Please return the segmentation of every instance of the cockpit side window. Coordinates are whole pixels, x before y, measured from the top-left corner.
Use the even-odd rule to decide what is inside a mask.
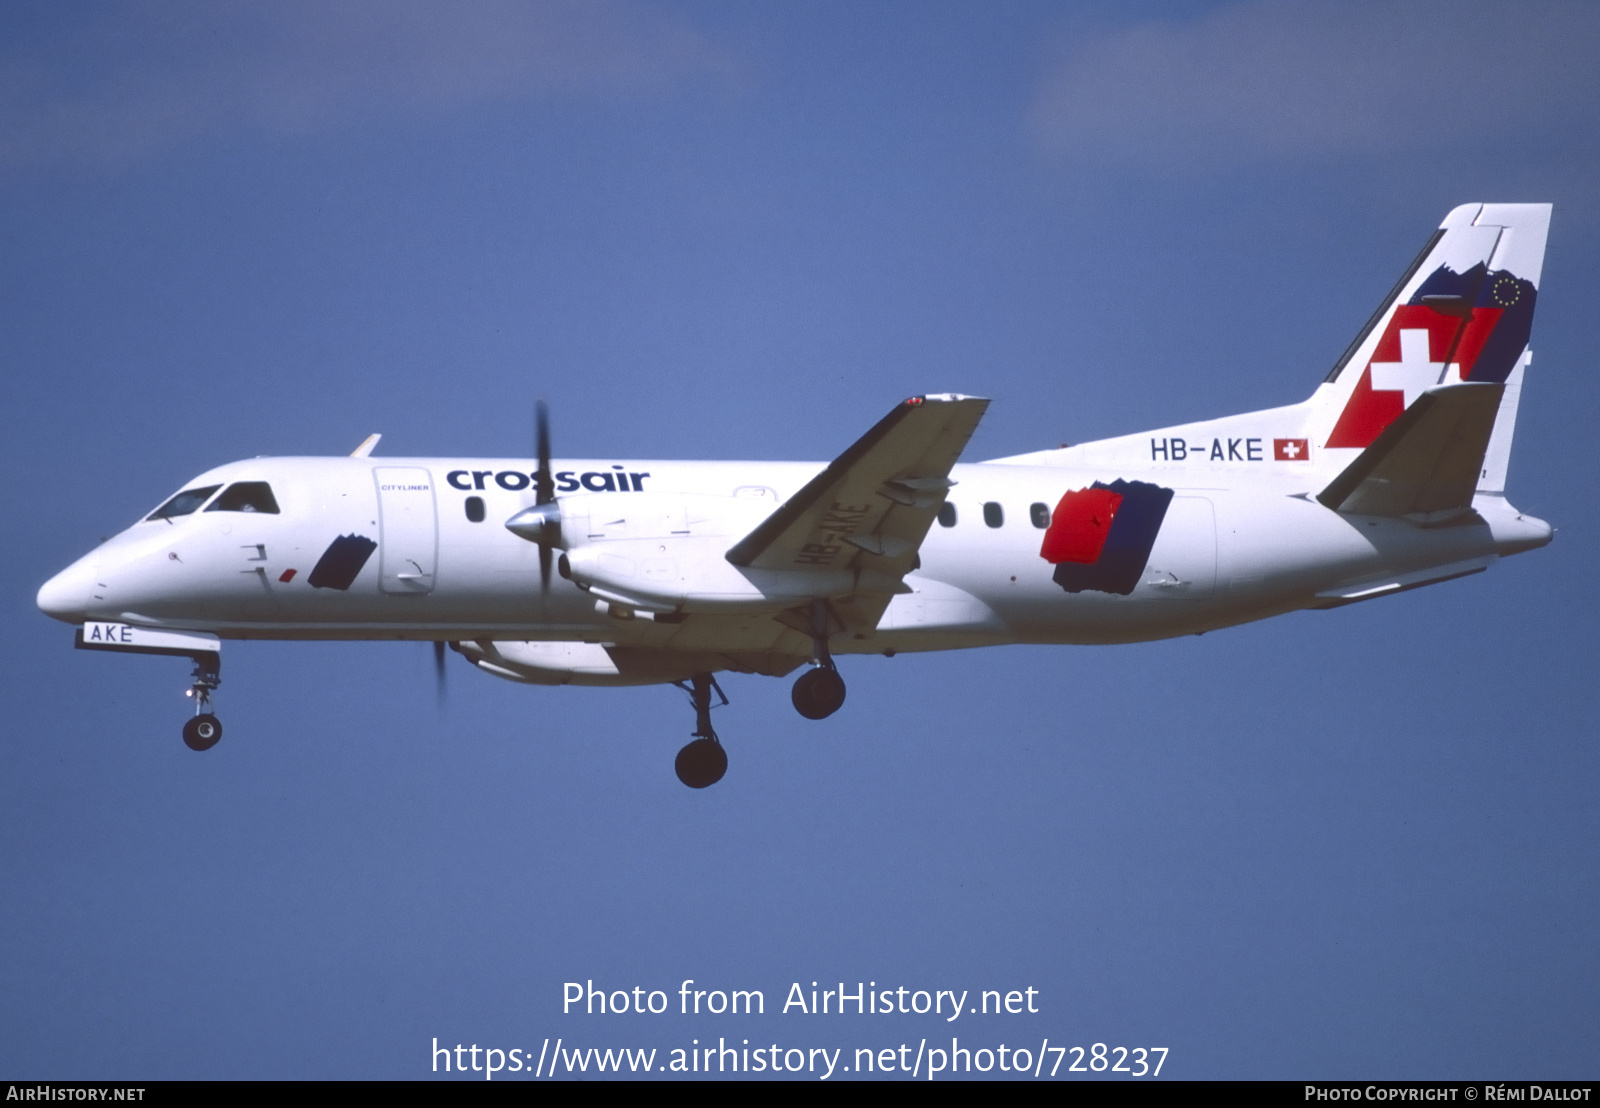
[[[269,484],[265,482],[238,482],[231,485],[212,503],[205,508],[207,512],[224,511],[279,514],[279,508]]]
[[[212,496],[222,486],[212,485],[185,490],[177,494],[146,518],[149,521],[165,519],[169,520],[175,517],[188,515],[194,512]]]

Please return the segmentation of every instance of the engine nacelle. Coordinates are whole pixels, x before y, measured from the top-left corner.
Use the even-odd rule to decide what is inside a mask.
[[[779,611],[816,598],[841,596],[871,585],[850,568],[775,570],[733,566],[724,556],[732,544],[755,528],[777,506],[771,501],[727,496],[651,493],[580,494],[560,497],[554,504],[530,509],[507,522],[507,527],[531,541],[548,542],[566,551],[561,569],[576,585],[610,604],[661,614],[728,611]],[[882,591],[898,591],[898,581],[881,581]]]
[[[454,647],[482,671],[509,680],[538,685],[619,686],[655,684],[688,678],[705,661],[692,656],[675,656],[665,653],[631,652],[632,664],[625,670],[618,665],[610,650],[604,644],[560,641],[483,641],[458,642]]]
[[[723,557],[730,544],[725,536],[689,537],[655,540],[602,540],[567,551],[564,571],[582,588],[611,603],[655,612],[778,611],[814,598],[845,595],[853,590],[855,575],[848,570],[778,571],[735,567]]]

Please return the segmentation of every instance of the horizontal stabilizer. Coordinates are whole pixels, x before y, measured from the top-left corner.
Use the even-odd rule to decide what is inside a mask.
[[[985,399],[948,394],[916,397],[903,402],[725,554],[734,566],[768,569],[869,568],[896,578],[913,568],[917,552],[952,484],[948,476],[988,405]]]
[[[1500,383],[1465,383],[1434,388],[1425,392],[1383,431],[1317,498],[1323,505],[1343,513],[1396,517],[1458,512],[1471,507],[1504,389]]]

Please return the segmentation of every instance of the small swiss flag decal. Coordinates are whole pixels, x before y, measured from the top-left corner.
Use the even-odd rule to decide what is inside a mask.
[[[1278,461],[1304,461],[1309,460],[1309,445],[1307,439],[1290,439],[1276,438],[1274,442],[1274,458]]]

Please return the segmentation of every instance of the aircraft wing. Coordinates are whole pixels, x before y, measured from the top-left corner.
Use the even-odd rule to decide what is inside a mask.
[[[888,593],[915,564],[917,553],[952,484],[948,475],[989,404],[986,399],[950,394],[934,394],[906,399],[751,532],[726,552],[727,561],[739,567],[780,570],[856,568],[859,580],[867,573],[886,587],[861,590]]]
[[[1459,512],[1472,505],[1504,389],[1500,383],[1465,383],[1429,389],[1375,439],[1316,499],[1341,513],[1388,516]]]

